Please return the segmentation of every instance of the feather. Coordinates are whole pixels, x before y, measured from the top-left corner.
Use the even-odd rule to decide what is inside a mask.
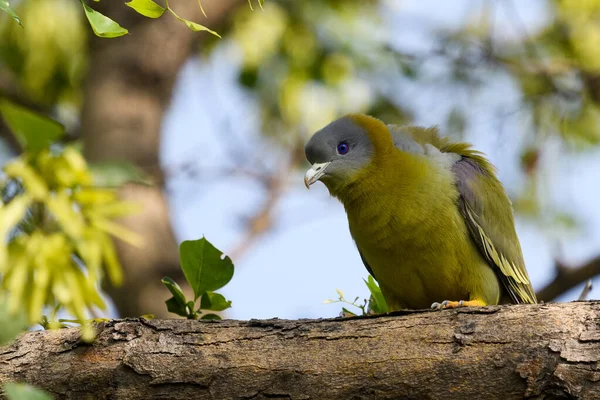
[[[452,168],[456,178],[456,185],[460,193],[459,202],[459,207],[471,234],[472,238],[487,261],[492,266],[507,292],[515,303],[537,303],[536,298],[526,270],[518,238],[515,230],[512,206],[501,185],[493,172],[491,165],[481,154],[470,149],[468,145],[459,144],[462,146],[447,146],[463,157]]]

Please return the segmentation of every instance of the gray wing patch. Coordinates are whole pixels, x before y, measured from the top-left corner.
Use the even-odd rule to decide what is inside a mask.
[[[494,196],[497,192],[503,194],[503,190],[500,184],[494,176],[490,176],[476,161],[464,156],[460,161],[456,162],[452,168],[456,178],[456,185],[460,194],[459,203],[459,209],[465,220],[472,238],[483,256],[494,269],[501,282],[514,303],[537,303],[536,298],[525,268],[518,239],[514,230],[510,201],[506,197],[506,207],[486,207],[486,200],[490,201],[489,196]],[[504,228],[499,231],[503,233],[498,235],[496,226],[500,225]],[[473,185],[477,185],[477,190],[473,190]]]

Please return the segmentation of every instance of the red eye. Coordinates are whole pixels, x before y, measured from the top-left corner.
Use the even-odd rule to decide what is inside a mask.
[[[337,150],[340,155],[345,155],[349,150],[349,146],[347,143],[343,142],[341,143],[339,143],[337,147]]]

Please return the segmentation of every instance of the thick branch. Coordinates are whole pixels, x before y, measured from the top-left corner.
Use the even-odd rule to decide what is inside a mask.
[[[599,256],[578,267],[569,267],[559,264],[557,267],[557,272],[553,281],[539,291],[536,295],[538,300],[549,301],[557,298],[558,296],[600,274],[600,256]]]
[[[97,341],[92,345],[81,343],[76,329],[26,333],[13,345],[0,348],[0,383],[10,380],[26,381],[47,389],[59,398],[117,399],[257,399],[274,398],[297,399],[389,399],[393,398],[446,399],[484,398],[488,399],[553,398],[571,397],[600,399],[600,301],[559,304],[504,306],[436,312],[418,311],[400,313],[396,315],[342,319],[289,321],[276,319],[259,321],[119,320],[99,325]]]

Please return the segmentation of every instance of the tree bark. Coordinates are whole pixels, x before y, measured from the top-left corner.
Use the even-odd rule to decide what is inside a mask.
[[[386,315],[340,319],[308,320],[193,321],[189,320],[117,320],[97,325],[98,337],[92,345],[81,343],[77,329],[25,333],[13,344],[0,349],[0,383],[10,380],[25,381],[50,391],[56,398],[77,399],[268,399],[443,399],[600,398],[600,302],[573,303],[488,307],[441,311],[409,311]]]
[[[93,4],[95,8],[116,20],[131,31],[129,35],[113,40],[95,38],[91,40],[90,68],[85,85],[82,115],[82,133],[86,158],[91,161],[126,160],[135,164],[160,181],[159,152],[161,122],[169,103],[178,72],[183,64],[193,53],[198,39],[209,34],[204,32],[194,32],[168,13],[158,20],[141,17],[120,1],[105,1]],[[128,228],[142,235],[146,243],[140,250],[118,241],[117,252],[125,270],[125,283],[119,288],[109,288],[109,292],[122,316],[138,316],[154,310],[163,310],[168,293],[162,296],[156,294],[161,287],[160,280],[166,274],[175,278],[180,274],[177,244],[169,223],[167,203],[161,187],[130,185],[121,190],[121,198],[139,203],[144,210],[141,214],[126,218],[121,222]],[[172,1],[171,5],[180,16],[214,26],[222,22],[235,5],[242,4],[241,0],[206,1],[204,6],[209,19],[205,20],[196,1]]]

